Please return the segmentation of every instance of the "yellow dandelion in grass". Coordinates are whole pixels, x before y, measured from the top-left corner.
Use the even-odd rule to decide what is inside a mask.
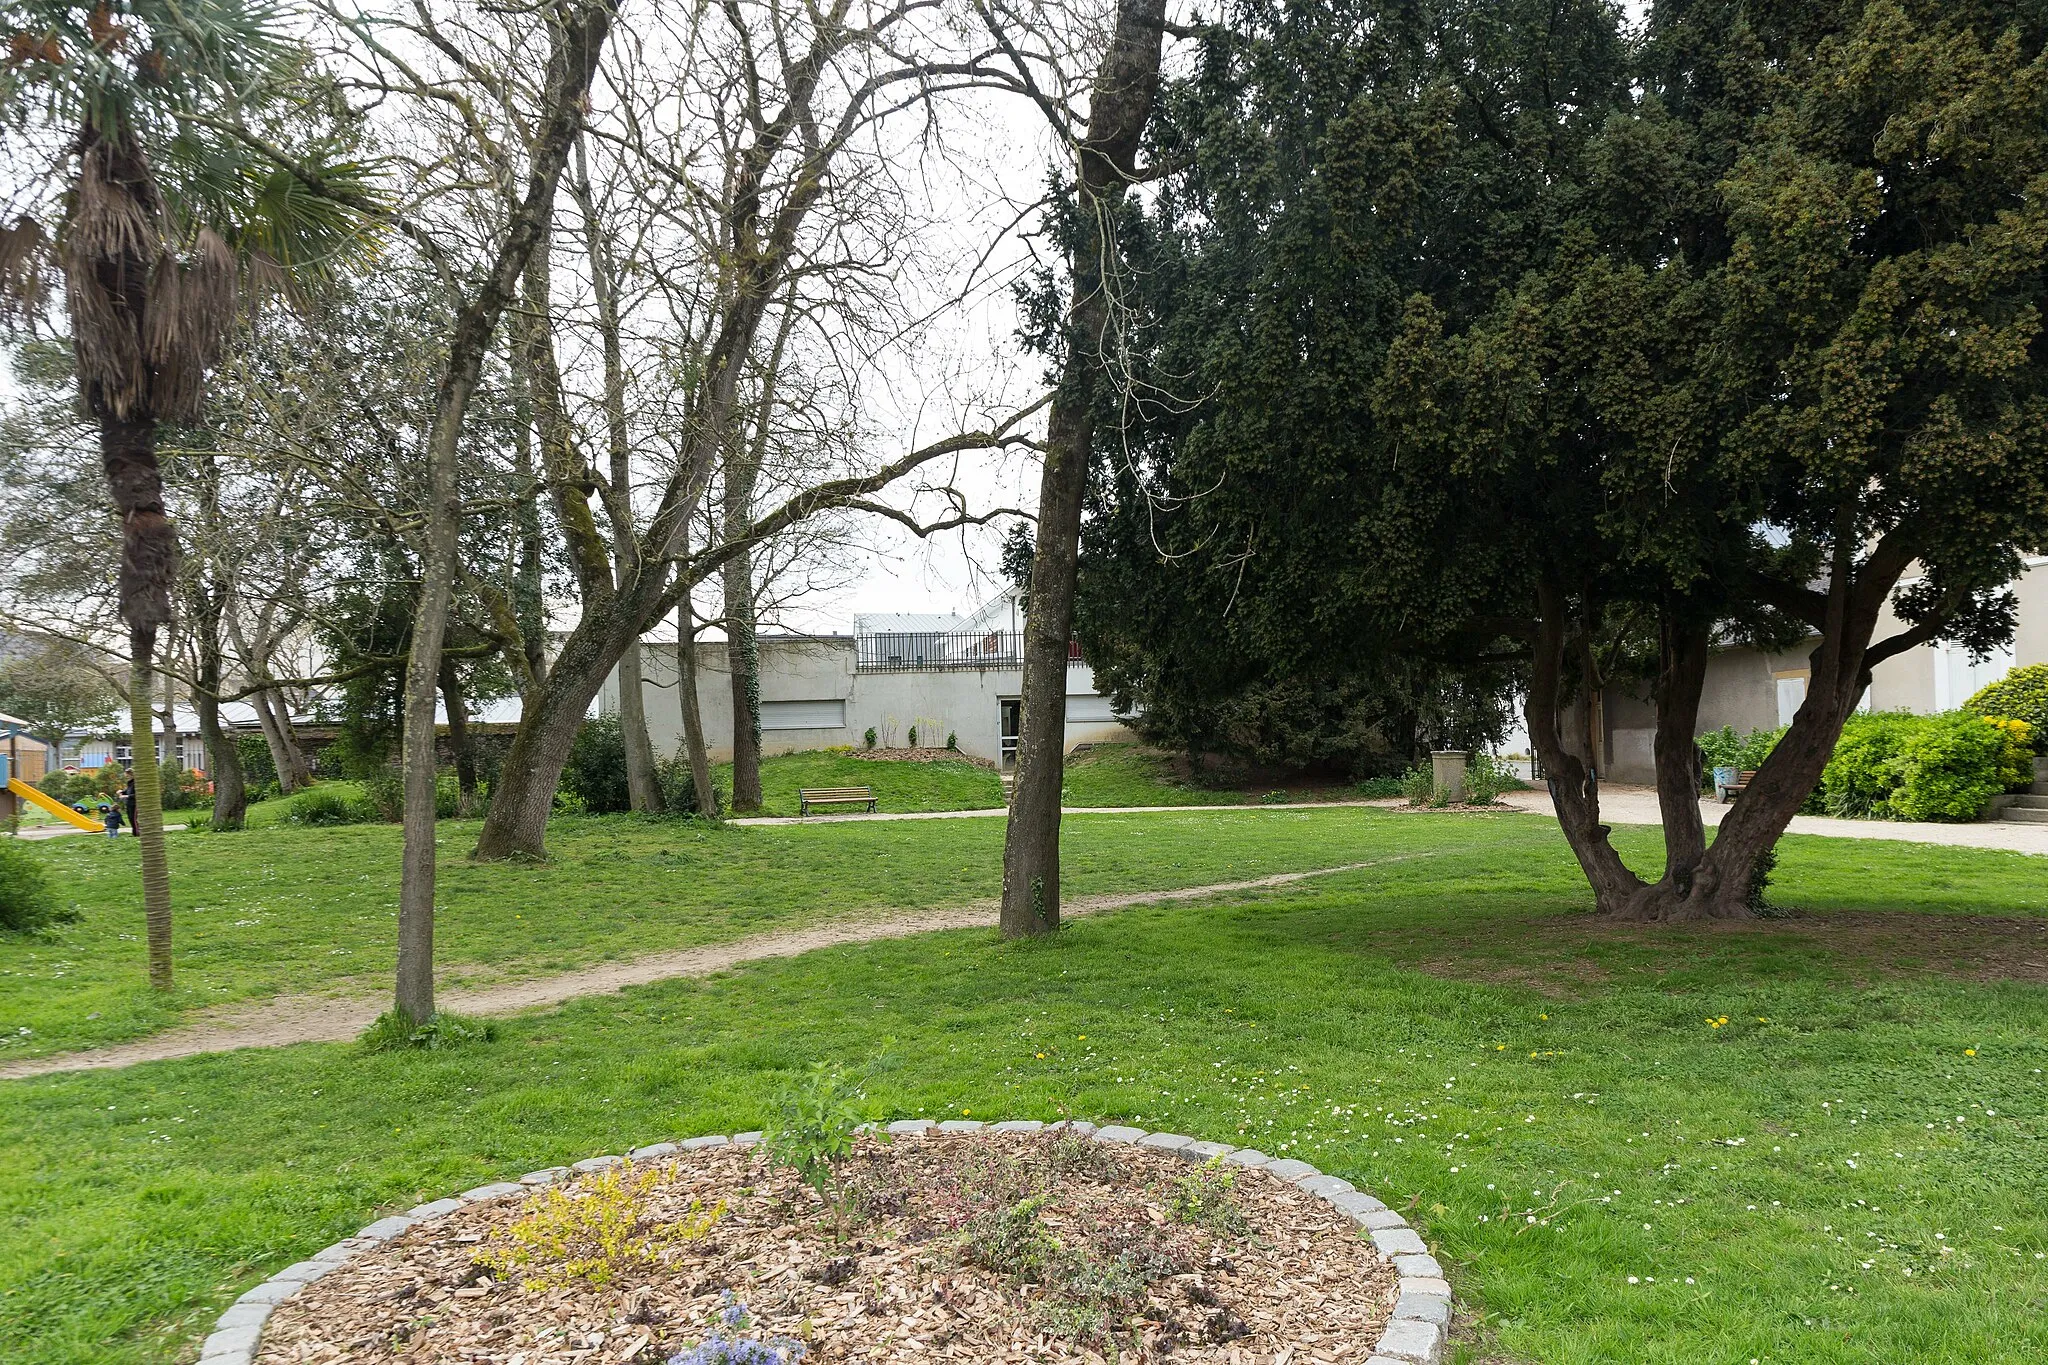
[[[1077,1035],[1077,1041],[1085,1041],[1088,1036],[1084,1034],[1080,1034],[1082,1035]]]
[[[1963,1053],[1967,1056],[1973,1056],[1977,1055],[1976,1049],[1972,1048],[1966,1048]]]
[[[1034,1055],[1038,1059],[1046,1059],[1047,1054],[1043,1052],[1039,1052]]]
[[[971,1109],[963,1108],[961,1112],[963,1116],[967,1116],[971,1115]]]

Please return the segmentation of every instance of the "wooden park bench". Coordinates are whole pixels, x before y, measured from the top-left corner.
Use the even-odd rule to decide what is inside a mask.
[[[877,799],[871,786],[856,787],[799,789],[800,807],[800,817],[807,816],[812,806],[845,805],[863,805],[870,814],[877,810]]]
[[[1740,770],[1737,775],[1737,781],[1723,787],[1723,804],[1732,803],[1737,796],[1743,793],[1756,777],[1757,770]]]

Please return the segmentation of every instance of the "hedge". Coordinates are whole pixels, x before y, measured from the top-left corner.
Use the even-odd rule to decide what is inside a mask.
[[[2034,664],[2010,670],[2004,678],[1983,688],[1969,699],[1964,709],[1980,716],[2010,718],[2026,722],[2031,727],[2034,746],[2038,752],[2048,753],[2048,664]]]
[[[1965,709],[1931,716],[1899,712],[1859,712],[1850,717],[1816,789],[1801,809],[1846,818],[1965,822],[1978,820],[1992,796],[2023,788],[2032,781],[2032,751],[2042,732],[2022,719]],[[1697,737],[1709,770],[1716,765],[1748,770],[1760,767],[1785,730],[1756,730],[1744,736],[1726,727]]]

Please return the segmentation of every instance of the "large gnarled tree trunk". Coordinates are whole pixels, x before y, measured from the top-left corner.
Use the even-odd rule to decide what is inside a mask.
[[[1049,417],[1023,653],[1022,702],[1014,796],[1006,833],[1000,924],[1005,937],[1050,933],[1060,921],[1059,850],[1067,679],[1081,518],[1107,349],[1114,350],[1115,219],[1135,173],[1138,151],[1156,97],[1163,43],[1164,0],[1120,0],[1113,35],[1092,89],[1087,132],[1078,149],[1076,180],[1078,237],[1069,259],[1072,293],[1066,324],[1066,353]]]

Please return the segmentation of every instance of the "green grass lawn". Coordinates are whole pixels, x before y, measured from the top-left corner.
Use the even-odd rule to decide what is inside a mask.
[[[1003,823],[994,819],[750,827],[617,816],[556,819],[546,866],[470,864],[475,822],[443,821],[437,952],[442,983],[453,986],[538,974],[844,918],[949,907],[999,894]],[[400,831],[387,825],[304,828],[272,823],[236,834],[170,833],[177,990],[167,1000],[146,988],[135,841],[80,836],[27,843],[83,917],[46,940],[0,937],[0,1059],[117,1041],[169,1026],[193,1009],[289,992],[383,993],[393,968]],[[1422,847],[1436,836],[1417,817],[1337,810],[1216,812],[1173,816],[1091,815],[1069,819],[1062,882],[1070,894],[1179,887],[1354,862],[1361,848]],[[1546,837],[1535,816],[1495,820],[1497,836],[1535,843]]]
[[[1277,795],[1290,802],[1358,799],[1358,791],[1352,787],[1289,781],[1268,786],[1233,779],[1224,784],[1225,774],[1218,774],[1218,786],[1182,779],[1173,756],[1134,744],[1107,744],[1093,747],[1068,759],[1063,780],[1063,801],[1070,807],[1232,805],[1254,804]]]
[[[764,757],[761,764],[764,815],[799,815],[799,788],[868,786],[875,789],[881,812],[922,812],[1002,808],[1003,797],[997,773],[962,759],[925,763],[896,760],[864,759],[846,751],[823,750]],[[731,792],[731,764],[722,764],[716,768],[716,783],[723,792]],[[855,807],[836,807],[842,812]]]
[[[1463,1359],[1559,1362],[1975,1365],[2048,1359],[2048,1102],[2043,864],[2012,854],[1797,837],[1786,840],[1774,896],[1796,915],[1740,928],[1621,929],[1598,922],[1554,827],[1520,819],[1273,812],[1163,818],[1242,839],[1263,818],[1342,838],[1344,858],[1399,855],[1425,834],[1438,852],[1260,896],[1121,912],[1071,924],[1050,943],[1008,946],[978,931],[831,950],[599,998],[505,1024],[497,1041],[454,1052],[380,1056],[327,1044],[4,1083],[0,1130],[0,1359],[41,1365],[176,1360],[239,1290],[385,1212],[524,1170],[670,1137],[759,1126],[772,1093],[814,1057],[859,1065],[888,1049],[877,1090],[899,1114],[1113,1119],[1287,1151],[1353,1180],[1407,1211],[1448,1266],[1465,1315]],[[1649,832],[1622,832],[1632,856],[1651,852]],[[851,828],[801,830],[827,848]]]

